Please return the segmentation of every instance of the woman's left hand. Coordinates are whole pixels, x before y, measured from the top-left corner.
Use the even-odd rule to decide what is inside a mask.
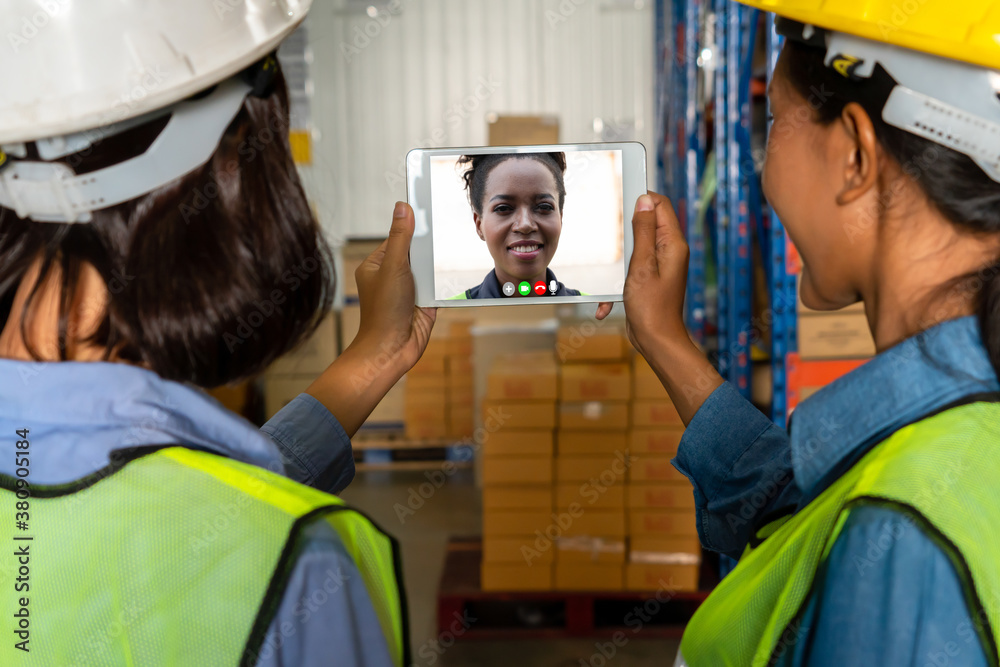
[[[413,210],[405,203],[397,202],[388,239],[362,263],[355,273],[360,300],[361,320],[359,331],[352,343],[306,390],[335,416],[349,436],[353,436],[389,390],[418,360],[427,346],[436,316],[436,309],[415,307],[415,286],[409,262],[409,249],[414,230]]]
[[[423,353],[428,343],[436,316],[436,308],[415,307],[415,285],[409,261],[409,251],[414,229],[414,215],[411,207],[405,202],[396,202],[388,238],[357,268],[355,275],[358,287],[361,312],[360,329],[351,348],[356,345],[374,353],[384,366],[394,368],[404,373],[412,367]]]

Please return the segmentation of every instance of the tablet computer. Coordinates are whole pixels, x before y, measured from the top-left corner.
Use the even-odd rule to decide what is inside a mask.
[[[407,154],[407,198],[415,213],[415,232],[409,256],[415,279],[417,305],[441,307],[620,301],[632,248],[631,217],[637,198],[647,192],[645,148],[639,142],[415,149]]]

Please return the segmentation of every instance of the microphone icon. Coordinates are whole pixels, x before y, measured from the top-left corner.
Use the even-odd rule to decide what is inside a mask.
[[[557,280],[551,280],[549,284],[549,290],[551,295],[555,295],[558,290]]]

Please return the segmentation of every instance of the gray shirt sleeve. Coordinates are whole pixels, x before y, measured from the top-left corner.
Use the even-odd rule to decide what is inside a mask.
[[[360,573],[334,530],[326,521],[318,520],[307,527],[302,534],[303,546],[279,607],[257,655],[256,667],[313,667],[333,665],[340,667],[393,667],[393,661],[384,634]]]
[[[326,407],[309,394],[302,393],[278,412],[260,429],[278,445],[285,467],[285,475],[293,480],[332,494],[338,493],[347,487],[354,478],[355,467],[351,442],[343,428]]]

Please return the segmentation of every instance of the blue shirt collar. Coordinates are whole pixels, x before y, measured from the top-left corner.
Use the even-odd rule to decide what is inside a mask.
[[[813,499],[872,447],[903,426],[972,394],[1000,391],[1000,384],[982,342],[976,317],[969,316],[945,322],[918,334],[881,353],[860,367],[825,387],[796,408],[790,426],[790,444],[794,477],[803,494],[802,506]]]
[[[28,362],[0,358],[0,472],[12,474],[14,460],[12,448],[7,456],[15,430],[27,428],[33,453],[29,477],[33,483],[54,484],[72,481],[108,466],[110,451],[142,445],[180,444],[220,454],[278,472],[283,470],[281,455],[274,442],[248,421],[229,411],[201,390],[161,378],[151,371],[120,363],[98,362]]]

